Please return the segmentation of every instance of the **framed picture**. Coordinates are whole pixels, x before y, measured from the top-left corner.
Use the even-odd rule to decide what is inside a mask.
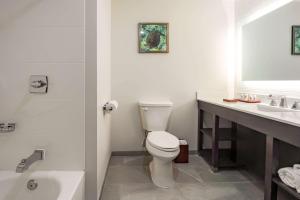
[[[169,51],[169,27],[168,23],[139,23],[138,26],[138,43],[139,53],[168,53]]]
[[[295,55],[300,55],[300,26],[293,26],[292,29],[292,54]]]

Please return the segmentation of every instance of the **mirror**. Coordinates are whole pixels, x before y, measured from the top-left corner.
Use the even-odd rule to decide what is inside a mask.
[[[300,1],[293,1],[255,20],[242,26],[242,36],[241,40],[242,44],[241,77],[243,81],[288,80],[300,80]]]

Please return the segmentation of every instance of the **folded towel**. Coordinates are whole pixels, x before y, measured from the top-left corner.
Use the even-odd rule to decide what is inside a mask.
[[[300,193],[300,179],[297,179],[296,182],[296,189],[297,193]]]
[[[298,188],[300,193],[300,170],[295,170],[294,168],[290,167],[285,167],[287,168],[282,168],[278,170],[278,174],[280,178],[283,182],[284,183],[289,186],[296,189]]]
[[[300,177],[300,164],[294,164],[293,167],[295,175],[296,174]],[[296,179],[295,183],[296,185],[296,189],[299,194],[300,192],[300,178],[297,178]]]
[[[294,170],[296,170],[296,173],[299,174],[300,174],[300,164],[294,164],[293,167]]]

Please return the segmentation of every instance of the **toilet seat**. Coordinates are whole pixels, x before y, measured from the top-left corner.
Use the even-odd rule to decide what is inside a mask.
[[[172,152],[177,151],[179,148],[179,141],[177,137],[167,132],[163,131],[154,131],[148,133],[147,140],[148,144],[157,149],[162,150],[160,151]]]

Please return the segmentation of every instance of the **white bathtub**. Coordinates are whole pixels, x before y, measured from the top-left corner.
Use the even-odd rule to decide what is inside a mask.
[[[22,174],[18,174],[14,172],[10,171],[0,171],[0,200],[84,200],[84,172],[80,171],[45,171],[27,172]],[[27,182],[32,179],[37,180],[38,186],[34,191],[27,189]]]

